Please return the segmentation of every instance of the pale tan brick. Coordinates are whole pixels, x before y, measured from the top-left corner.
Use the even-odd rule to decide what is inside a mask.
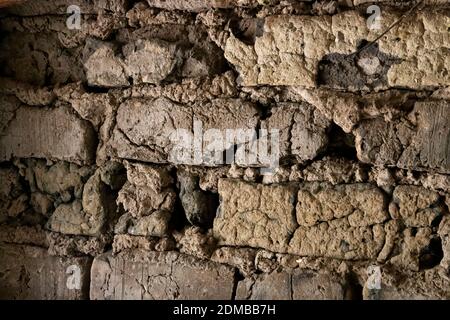
[[[289,240],[297,226],[294,215],[295,205],[295,197],[296,189],[291,187],[281,186],[266,186],[259,184],[252,184],[239,181],[223,179],[219,181],[219,194],[221,197],[221,204],[219,208],[219,212],[215,219],[213,228],[214,234],[219,240],[221,244],[237,246],[244,246],[259,247],[274,251],[286,252]]]
[[[228,37],[225,47],[225,56],[239,71],[244,85],[250,86],[259,85],[283,85],[315,87],[318,73],[317,67],[320,60],[331,53],[345,55],[357,51],[358,46],[362,40],[373,41],[379,34],[379,30],[367,28],[367,18],[354,11],[347,11],[331,16],[292,16],[286,15],[270,16],[265,19],[262,36],[256,38],[254,45],[244,43],[233,36]],[[450,73],[446,66],[450,65],[450,56],[445,53],[450,41],[450,36],[447,30],[450,18],[443,13],[427,11],[410,15],[383,37],[377,41],[380,51],[401,59],[400,63],[392,65],[387,72],[387,78],[384,87],[402,86],[417,89],[429,86],[445,86],[450,84]],[[386,29],[399,18],[400,14],[384,10],[382,14],[381,29]]]

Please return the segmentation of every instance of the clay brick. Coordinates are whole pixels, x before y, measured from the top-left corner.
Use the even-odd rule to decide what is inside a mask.
[[[450,251],[450,126],[449,0],[427,0],[403,17],[412,1],[387,0],[309,1],[253,0],[41,0],[3,8],[0,28],[0,298],[29,299],[281,299],[285,300],[362,298],[367,299],[449,299]],[[81,6],[81,30],[68,30],[68,5]],[[367,7],[374,3],[382,4],[380,28],[369,28]],[[381,288],[373,288],[368,280],[375,265],[381,269]],[[69,289],[71,276],[67,271],[80,267],[80,289]]]
[[[97,8],[117,13],[126,13],[129,6],[129,0],[95,0],[93,5]]]
[[[215,237],[219,239],[219,243],[224,245],[239,246],[247,246],[264,248],[272,251],[285,252],[287,249],[289,241],[297,226],[295,219],[295,199],[296,189],[292,187],[270,185],[266,186],[259,184],[251,184],[236,180],[220,179],[218,188],[221,201],[218,213],[214,221],[213,229]]]
[[[182,61],[182,53],[175,44],[165,41],[157,39],[145,40],[141,39],[128,43],[122,47],[124,58],[122,59],[118,53],[119,49],[111,43],[105,42],[93,42],[91,48],[86,44],[85,50],[87,48],[93,51],[84,64],[88,83],[93,86],[108,87],[122,87],[131,85],[128,78],[133,78],[133,84],[146,83],[151,83],[158,84],[166,78]]]
[[[344,259],[375,258],[384,243],[384,230],[381,224],[388,218],[386,201],[382,192],[378,188],[368,184],[353,184],[332,186],[327,184],[310,183],[301,187],[298,193],[296,209],[297,221],[300,225],[290,242],[289,253],[308,256],[323,256]]]
[[[85,77],[82,64],[80,57],[78,48],[69,47],[65,49],[62,44],[58,33],[53,30],[43,30],[40,32],[18,32],[14,26],[12,32],[7,32],[0,42],[2,49],[0,52],[0,63],[2,66],[2,76],[7,76],[19,81],[41,86],[61,84],[68,82],[84,81]],[[48,23],[48,18],[40,23],[43,24]],[[61,24],[66,31],[65,21]],[[27,68],[23,67],[26,64]]]
[[[116,57],[113,45],[106,43],[101,43],[96,45],[91,55],[85,60],[84,67],[86,71],[86,76],[88,84],[92,86],[105,87],[111,88],[128,86],[129,82],[126,75],[124,62],[120,58]]]
[[[356,137],[355,141],[358,157],[363,162],[384,165],[397,166],[401,168],[419,170],[434,170],[444,173],[450,172],[450,133],[448,122],[450,115],[450,104],[444,101],[415,102],[414,108],[408,115],[402,118],[389,121],[378,118],[361,122],[358,128],[354,130]]]
[[[328,141],[327,131],[330,126],[331,122],[313,107],[307,104],[281,103],[272,109],[272,114],[268,119],[262,121],[261,128],[269,130],[273,129],[280,130],[280,157],[285,157],[294,156],[300,162],[313,159],[326,148]]]
[[[289,253],[303,256],[322,257],[328,257],[340,259],[354,260],[363,259],[375,259],[384,245],[385,233],[383,226],[378,223],[372,226],[358,227],[351,227],[346,218],[334,220],[328,223],[324,222],[310,227],[299,227],[290,241]]]
[[[269,274],[264,274],[259,276],[254,280],[248,278],[238,283],[236,299],[241,300],[247,299],[252,300],[340,300],[344,299],[344,285],[341,281],[330,275],[326,274],[319,274],[307,271],[296,270],[292,272],[273,272]]]
[[[176,195],[172,187],[173,180],[169,173],[168,169],[149,165],[127,163],[127,181],[119,192],[117,203],[122,205],[125,210],[130,213],[132,217],[150,216],[154,211],[159,211],[163,216],[167,217],[167,213],[171,213],[175,205]]]
[[[46,222],[48,229],[66,234],[77,235],[99,236],[104,230],[104,226],[116,209],[115,202],[115,195],[107,184],[102,181],[102,174],[105,175],[111,169],[104,167],[96,171],[93,166],[79,166],[73,163],[61,161],[54,163],[39,159],[25,159],[20,162],[22,176],[31,193],[30,200],[30,206],[37,214],[41,214],[39,224]],[[118,171],[115,179],[119,180],[123,176]]]
[[[119,13],[125,13],[127,5],[126,4],[127,0],[71,0],[70,2],[66,0],[40,0],[39,3],[35,2],[24,4],[19,4],[8,8],[8,12],[18,15],[25,16],[36,16],[48,14],[57,15],[67,15],[67,7],[70,5],[75,5],[79,6],[83,14],[94,14],[99,13],[102,9]]]
[[[230,300],[232,295],[234,280],[234,269],[230,267],[192,257],[172,251],[173,252],[150,252],[141,256],[137,253],[130,252],[126,255],[121,254],[114,256],[109,252],[95,258],[92,268],[90,298],[96,300],[136,299],[141,300],[166,299],[171,300],[208,299],[215,299]]]
[[[120,106],[117,113],[117,124],[108,143],[111,152],[121,158],[132,159],[148,162],[161,163],[181,163],[194,165],[207,164],[209,159],[200,155],[197,159],[194,155],[194,141],[188,145],[185,137],[179,137],[176,132],[190,134],[199,134],[201,139],[204,133],[211,129],[218,129],[225,140],[226,129],[256,129],[258,112],[255,106],[251,103],[236,99],[216,99],[210,102],[191,105],[181,105],[164,98],[158,98],[153,100],[135,99],[129,99]],[[178,157],[178,152],[180,145],[192,151],[186,159]],[[199,145],[206,153],[207,147],[212,141],[205,139]],[[224,141],[220,150],[229,148],[232,144]],[[193,120],[198,124],[196,128]]]
[[[262,36],[256,36],[254,45],[244,43],[231,34],[225,44],[225,56],[239,71],[244,85],[250,86],[261,85],[283,85],[315,87],[318,73],[317,66],[324,57],[331,54],[346,55],[357,51],[358,46],[362,40],[373,41],[379,34],[378,30],[367,28],[367,18],[354,11],[347,11],[331,16],[293,16],[283,15],[267,17],[262,28]],[[417,89],[429,86],[444,86],[450,84],[450,74],[445,66],[450,66],[450,56],[444,53],[450,42],[450,38],[447,29],[450,18],[444,14],[435,12],[420,12],[410,16],[383,37],[377,41],[379,50],[401,60],[388,69],[384,87],[400,86]],[[386,28],[398,19],[400,15],[384,10],[382,16],[382,26]]]
[[[389,259],[389,264],[405,270],[418,271],[431,268],[437,265],[440,259],[437,247],[441,245],[437,236],[430,227],[418,227],[413,228],[407,228],[402,231],[398,228],[395,235],[396,239],[394,248]],[[385,238],[388,239],[388,234]],[[399,248],[396,251],[395,248]]]
[[[139,219],[130,219],[129,223],[128,232],[129,234],[139,236],[150,236],[163,237],[169,233],[169,223],[171,216],[171,212],[165,211],[154,211],[150,215],[138,218]]]
[[[21,107],[15,111],[15,117],[10,121],[8,126],[2,133],[0,137],[0,160],[4,161],[9,160],[13,157],[37,157],[74,162],[80,164],[91,164],[95,158],[96,138],[95,133],[91,126],[87,121],[79,119],[67,106],[61,106],[53,109],[29,107]]]
[[[65,234],[76,235],[99,236],[104,231],[104,227],[108,220],[115,211],[115,200],[107,186],[101,180],[100,171],[95,172],[84,185],[82,199],[77,199],[69,203],[63,203],[57,206],[47,223],[48,228],[53,231]]]
[[[87,299],[89,294],[89,274],[92,260],[86,257],[74,258],[65,258],[49,256],[46,250],[38,247],[15,245],[2,245],[0,248],[0,270],[2,277],[0,288],[0,299],[47,299],[51,300],[60,299]],[[79,287],[77,289],[77,283],[73,282],[71,277],[76,276],[76,273],[71,273],[72,268],[78,268],[80,279]]]
[[[36,246],[44,248],[48,246],[45,230],[43,230],[41,226],[10,226],[6,224],[0,225],[0,242],[7,244],[23,244]]]
[[[26,159],[25,161],[26,167],[25,178],[29,185],[32,192],[38,191],[49,195],[68,198],[81,198],[84,186],[84,181],[87,181],[92,173],[92,168],[88,166],[79,166],[72,163],[61,161],[54,163],[48,163],[42,159]]]
[[[174,69],[176,65],[180,63],[181,57],[177,49],[176,45],[160,40],[139,40],[134,43],[130,43],[124,46],[123,50],[125,57],[125,69],[128,75],[133,78],[133,83],[153,83],[158,84],[168,76]]]
[[[239,3],[235,0],[222,0],[218,1],[200,0],[191,0],[187,1],[183,0],[172,0],[168,1],[162,0],[147,0],[148,6],[169,10],[184,10],[188,11],[199,12],[210,9],[215,8],[219,9],[220,8],[226,9],[227,8],[231,8]]]
[[[440,265],[445,269],[443,270],[450,270],[450,217],[445,215],[439,225],[438,232],[438,233],[441,239],[441,240],[443,255]]]
[[[151,188],[137,187],[127,182],[120,191],[117,201],[120,204],[122,204],[125,210],[135,217],[146,216],[157,210],[163,210],[172,211],[175,203],[176,195],[172,189],[168,189],[158,192]]]
[[[219,194],[222,200],[213,227],[214,234],[219,240],[219,244],[235,246],[247,246],[264,248],[270,251],[316,257],[321,256],[352,260],[359,259],[375,258],[383,247],[385,239],[385,230],[382,224],[388,217],[384,196],[378,188],[363,184],[335,186],[316,184],[308,184],[300,186],[296,197],[298,188],[287,185],[264,185],[247,183],[235,180],[221,179],[219,183]],[[295,219],[295,209],[297,214],[297,219]]]
[[[392,218],[400,218],[407,227],[425,227],[430,226],[434,220],[444,212],[443,207],[439,205],[440,198],[438,193],[426,189],[418,186],[397,186],[393,193],[393,202],[396,206],[390,205],[390,211]]]
[[[6,167],[0,169],[0,179],[2,182],[0,188],[0,222],[7,221],[8,217],[12,217],[16,216],[20,213],[27,208],[28,197],[25,193],[21,184],[20,179],[19,172],[12,167]]]
[[[312,226],[324,221],[330,221],[341,218],[346,217],[350,226],[355,227],[368,226],[383,222],[388,219],[386,200],[381,190],[373,185],[367,184],[348,184],[335,186],[328,184],[308,183],[301,187],[298,193],[296,209],[297,221],[301,226]]]

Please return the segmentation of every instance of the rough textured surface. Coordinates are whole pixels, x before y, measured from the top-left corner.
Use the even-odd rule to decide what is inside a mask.
[[[340,300],[344,299],[344,289],[343,284],[329,275],[323,274],[317,274],[310,272],[301,272],[297,271],[292,273],[284,272],[275,272],[258,277],[254,280],[247,279],[239,283],[237,290],[237,299],[262,300]]]
[[[330,122],[325,117],[310,106],[305,104],[302,105],[290,103],[283,103],[272,109],[272,113],[269,118],[262,122],[261,127],[268,130],[275,128],[280,130],[280,157],[294,157],[300,162],[313,159],[321,153],[326,147],[328,143],[327,131],[330,126]]]
[[[325,221],[331,221],[346,217],[350,226],[355,227],[371,225],[384,222],[387,218],[386,205],[386,201],[383,193],[376,187],[366,184],[354,184],[331,186],[332,185],[308,184],[299,190],[297,197],[296,213],[297,221],[300,226],[312,226]]]
[[[179,253],[152,253],[134,256],[121,256],[113,257],[109,252],[96,258],[92,267],[92,275],[90,295],[91,299],[177,299],[185,300],[190,299],[231,299],[235,272],[232,268],[209,262],[203,262]],[[215,286],[210,286],[209,283],[215,283]],[[185,276],[190,273],[190,277]]]
[[[15,245],[2,245],[0,248],[0,265],[2,277],[2,283],[0,291],[0,297],[3,299],[46,299],[50,300],[59,299],[86,299],[89,294],[89,273],[92,260],[88,258],[67,258],[53,257],[48,255],[45,250],[34,247]],[[74,266],[78,267],[80,280],[79,287],[72,287],[67,285],[70,281],[71,273],[66,272],[70,266]]]
[[[120,105],[117,115],[117,123],[112,136],[108,143],[113,154],[117,154],[118,157],[158,163],[185,163],[193,165],[208,164],[208,160],[202,156],[209,150],[205,148],[213,141],[201,140],[199,147],[206,151],[199,155],[195,155],[194,150],[196,142],[188,139],[196,139],[195,133],[201,135],[209,129],[221,130],[230,129],[255,129],[257,122],[257,110],[253,104],[239,100],[221,99],[212,101],[207,104],[179,105],[166,98],[158,98],[152,101],[144,100],[130,100]],[[235,143],[235,138],[228,142],[224,141],[218,151],[224,151]],[[180,157],[180,146],[185,146],[187,154]],[[205,110],[214,110],[214,115],[205,114]]]
[[[435,270],[427,270],[426,272],[411,274],[408,277],[400,278],[396,276],[396,271],[388,269],[382,271],[382,277],[383,281],[380,289],[375,289],[369,290],[365,287],[364,292],[364,299],[369,300],[423,300],[450,299],[450,294],[448,287],[449,281],[439,276]]]
[[[437,218],[443,213],[443,209],[439,202],[439,195],[435,192],[423,189],[424,188],[413,186],[399,186],[394,190],[393,197],[393,203],[390,209],[391,216],[402,219],[404,224],[411,227],[419,227],[430,226],[434,221]]]
[[[219,180],[219,193],[222,199],[218,215],[214,221],[214,234],[219,240],[221,244],[239,246],[249,246],[265,248],[270,250],[284,252],[287,248],[289,240],[296,228],[297,224],[294,217],[295,203],[295,188],[276,186],[269,186],[255,185],[233,180]]]
[[[229,180],[219,180],[219,190],[222,200],[219,213],[214,222],[214,235],[218,238],[220,244],[258,247],[277,252],[287,252],[304,256],[324,256],[345,259],[361,259],[376,258],[384,243],[385,233],[382,223],[388,218],[386,202],[382,193],[378,188],[362,184],[335,186],[312,184],[301,186],[299,190],[293,186],[264,186]]]
[[[175,194],[173,190],[170,186],[172,183],[172,179],[169,175],[166,169],[139,164],[135,165],[129,164],[127,172],[128,180],[120,191],[117,201],[123,206],[126,211],[130,213],[134,217],[147,216],[158,210],[163,210],[172,211],[175,200]]]
[[[317,64],[326,56],[332,54],[348,54],[356,52],[362,40],[373,41],[378,33],[367,28],[366,19],[355,12],[344,12],[331,16],[312,17],[308,16],[275,16],[266,18],[253,45],[246,44],[232,35],[227,39],[225,49],[225,57],[238,69],[244,85],[292,85],[314,87],[317,80]],[[380,51],[388,53],[402,61],[390,67],[387,73],[387,80],[382,87],[393,86],[409,87],[416,89],[427,86],[449,86],[450,74],[440,66],[449,65],[448,55],[444,54],[450,39],[445,29],[450,19],[444,14],[425,12],[410,16],[398,27],[377,42]],[[389,26],[398,19],[398,15],[383,11],[383,25]],[[424,26],[420,29],[414,28],[414,24],[420,21]]]
[[[105,183],[101,181],[101,173],[98,171],[87,180],[84,186],[82,193],[82,199],[77,199],[70,203],[62,203],[56,207],[48,222],[48,227],[50,230],[66,234],[95,236],[99,236],[103,230],[105,224],[112,216],[116,208],[110,189]]]
[[[449,0],[401,1],[394,0],[302,1],[268,0],[53,0],[28,1],[14,5],[0,1],[0,197],[0,298],[137,299],[425,299],[449,299],[450,259],[450,59],[450,4]],[[80,290],[69,290],[74,284],[74,264],[80,266]],[[373,4],[380,7],[380,21],[366,10]]]
[[[396,165],[402,168],[412,168],[422,170],[430,168],[446,173],[450,171],[450,151],[449,147],[450,129],[448,122],[450,115],[450,103],[443,101],[438,102],[416,102],[413,110],[402,118],[389,121],[385,121],[380,118],[361,122],[359,128],[355,130],[356,136],[355,143],[360,161],[383,165]]]
[[[53,109],[42,109],[19,106],[12,112],[12,118],[7,121],[2,129],[0,139],[0,159],[4,161],[9,160],[13,157],[37,157],[61,160],[65,160],[81,164],[85,163],[89,164],[93,162],[96,145],[95,133],[91,126],[85,121],[77,118],[68,106],[63,106]]]

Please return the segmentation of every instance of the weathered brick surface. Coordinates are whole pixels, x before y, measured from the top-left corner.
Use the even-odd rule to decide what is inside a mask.
[[[27,4],[17,3],[16,5],[6,8],[7,11],[16,15],[27,16],[39,16],[47,14],[58,15],[67,15],[67,0],[41,0],[38,5],[37,3]],[[128,7],[128,0],[73,0],[71,4],[74,5],[79,6],[83,14],[95,14],[104,11],[108,12],[125,13]]]
[[[304,256],[324,256],[345,259],[359,259],[376,258],[385,241],[385,230],[382,224],[388,217],[386,201],[381,191],[373,186],[362,184],[335,186],[316,184],[308,184],[298,187],[286,185],[266,186],[230,180],[219,180],[219,193],[222,200],[218,215],[215,220],[213,230],[220,243],[228,245],[258,247],[277,252],[287,252]]]
[[[296,209],[297,221],[301,226],[312,226],[324,221],[330,221],[346,217],[350,226],[355,227],[366,226],[384,222],[388,216],[386,210],[386,200],[381,190],[374,186],[367,184],[353,184],[332,186],[325,184],[308,184],[303,187],[298,192]]]
[[[107,184],[102,181],[100,171],[96,171],[87,181],[84,185],[81,199],[77,199],[69,203],[62,203],[57,206],[47,222],[47,226],[50,230],[61,233],[75,235],[100,236],[109,219],[111,219],[116,207],[110,189]]]
[[[378,165],[388,165],[406,168],[424,170],[432,169],[446,173],[450,171],[450,151],[449,147],[450,129],[448,122],[450,115],[450,104],[445,101],[428,101],[426,102],[416,102],[413,109],[407,116],[390,121],[386,121],[380,118],[360,122],[359,126],[355,131],[356,138],[355,142],[359,159],[364,162],[372,163]]]
[[[372,41],[378,36],[377,30],[368,30],[366,18],[355,12],[344,12],[331,16],[273,16],[266,18],[262,27],[262,35],[256,37],[254,45],[249,45],[232,36],[226,41],[225,56],[238,70],[245,85],[286,85],[315,87],[318,73],[317,66],[324,57],[331,54],[346,55],[357,51],[359,43],[363,40]],[[427,86],[444,86],[449,84],[450,76],[440,66],[449,65],[448,55],[444,54],[450,40],[446,30],[449,20],[445,14],[425,12],[409,16],[400,27],[395,28],[377,41],[380,52],[399,58],[401,62],[394,64],[387,72],[385,86],[400,86],[418,89]],[[382,25],[386,28],[398,19],[399,15],[383,11]],[[419,20],[424,27],[420,29],[414,27]]]
[[[17,170],[13,168],[2,168],[0,171],[0,178],[2,182],[0,190],[0,222],[7,221],[8,217],[12,217],[16,216],[22,212],[26,209],[26,204],[28,197],[23,194],[23,187],[20,183],[20,176]]]
[[[190,106],[177,104],[165,98],[160,98],[152,100],[128,100],[119,107],[117,117],[117,124],[108,143],[113,151],[118,157],[156,163],[182,163],[194,165],[209,163],[203,158],[202,154],[194,155],[194,148],[202,150],[216,150],[206,148],[213,142],[211,134],[203,140],[205,132],[210,129],[214,129],[215,136],[222,135],[222,147],[216,149],[224,151],[230,147],[236,142],[236,138],[227,143],[226,138],[226,129],[256,129],[258,111],[253,104],[246,101],[231,99],[224,99],[214,100],[206,104],[197,104]],[[185,156],[180,156],[179,148],[183,148]],[[208,114],[210,110],[213,114]]]
[[[250,0],[55,0],[28,1],[7,8],[0,2],[0,298],[35,299],[289,299],[449,299],[450,255],[450,140],[449,0],[403,1],[388,0],[310,1]],[[66,11],[70,4],[81,7],[80,28],[72,30],[67,23],[77,18]],[[380,28],[370,28],[369,5],[380,6]],[[80,289],[70,290],[74,276],[66,272],[80,267]]]
[[[86,70],[86,77],[89,84],[93,86],[106,87],[122,87],[130,85],[124,69],[124,63],[119,58],[115,57],[115,51],[113,46],[109,44],[102,44],[98,46],[86,60],[84,67]]]
[[[443,254],[442,261],[441,259],[440,265],[445,269],[443,270],[448,270],[450,267],[450,220],[449,216],[444,216],[441,221],[439,226],[438,233],[441,239]]]
[[[366,284],[363,291],[363,298],[366,300],[448,300],[450,297],[449,283],[448,279],[440,276],[438,270],[430,270],[414,273],[410,273],[406,276],[401,278],[397,277],[394,270],[382,269],[381,278],[381,287],[378,289],[369,289]]]
[[[82,64],[80,60],[79,53],[76,48],[63,48],[58,37],[58,34],[45,29],[40,33],[12,32],[7,34],[0,42],[2,49],[0,53],[0,61],[3,66],[2,76],[7,76],[25,82],[40,86],[44,86],[50,84],[65,83],[69,81],[81,81],[85,78],[83,72]],[[60,25],[64,26],[64,19]],[[22,68],[26,64],[29,68]]]
[[[2,161],[9,160],[13,157],[36,157],[63,160],[69,161],[81,164],[89,164],[94,161],[96,144],[95,132],[89,123],[80,119],[66,106],[61,106],[53,109],[47,108],[43,109],[39,108],[20,106],[14,112],[14,117],[3,130],[0,137],[0,158]]]
[[[187,1],[177,0],[173,1],[155,0],[147,0],[148,4],[153,7],[171,10],[184,10],[197,12],[206,10],[212,8],[230,8],[234,5],[238,5],[238,1],[234,0],[222,0],[218,1],[198,0],[191,0]],[[243,1],[243,3],[249,2],[251,1]]]
[[[2,245],[0,248],[0,271],[2,275],[0,289],[0,295],[1,299],[46,299],[50,300],[59,299],[87,299],[89,296],[89,275],[92,259],[88,258],[65,258],[49,256],[44,249],[37,247],[14,245]],[[77,274],[71,272],[74,267],[79,270],[79,277],[80,281],[79,285],[72,281],[72,276],[78,276]]]
[[[91,299],[140,299],[178,299],[182,300],[195,299],[231,299],[234,280],[234,272],[233,268],[211,262],[198,260],[192,257],[174,252],[160,253],[153,252],[147,254],[140,258],[131,254],[127,256],[112,256],[110,252],[95,258],[92,268],[90,295]]]
[[[214,222],[214,235],[219,239],[221,244],[240,246],[248,246],[265,248],[274,251],[285,252],[289,243],[291,237],[297,226],[294,214],[296,189],[282,186],[268,186],[249,184],[241,181],[225,180],[219,180],[219,194],[222,199],[218,214]]]
[[[417,186],[397,186],[393,193],[393,204],[391,205],[390,212],[394,218],[400,218],[405,225],[412,227],[422,227],[431,226],[434,220],[443,214],[444,210],[439,200],[439,194]]]
[[[256,280],[248,279],[244,279],[238,283],[236,298],[240,300],[248,299],[251,300],[342,300],[345,296],[344,284],[334,277],[326,274],[317,274],[313,272],[303,271],[298,270],[294,272],[275,272],[257,277]]]
[[[305,104],[281,103],[272,109],[272,113],[270,117],[262,122],[261,127],[269,131],[274,129],[279,130],[280,140],[280,158],[294,156],[299,162],[313,159],[325,149],[328,143],[328,139],[327,132],[331,123],[320,113],[309,105]]]
[[[346,221],[337,221],[334,223],[321,223],[318,225],[310,227],[299,227],[296,231],[290,243],[289,253],[315,257],[323,256],[349,260],[360,259],[375,259],[379,251],[383,248],[385,235],[383,226],[378,225],[363,227],[351,227]]]
[[[132,78],[134,83],[160,83],[171,73],[182,58],[176,45],[162,40],[139,40],[122,47],[126,59],[123,60],[116,56],[117,49],[109,43],[98,44],[94,51],[85,62],[86,74],[88,83],[94,86],[107,87],[121,87],[130,85],[128,77]]]

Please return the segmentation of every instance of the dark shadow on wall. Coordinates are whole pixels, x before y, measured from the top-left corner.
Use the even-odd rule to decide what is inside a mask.
[[[364,39],[358,47],[356,52],[347,55],[345,54],[332,53],[323,57],[318,66],[318,70],[317,81],[319,86],[329,87],[335,89],[339,89],[355,91],[365,91],[378,89],[382,89],[387,86],[387,74],[390,67],[394,64],[400,63],[400,59],[380,51],[377,43],[364,47],[369,43]]]

